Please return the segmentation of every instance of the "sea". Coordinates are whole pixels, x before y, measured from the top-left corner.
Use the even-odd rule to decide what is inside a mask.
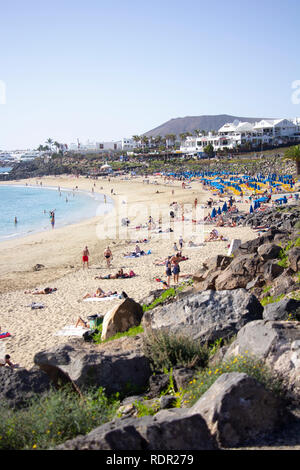
[[[35,186],[9,185],[0,185],[0,242],[31,234],[48,230],[52,230],[50,215],[50,211],[55,211],[55,224],[54,229],[76,223],[90,218],[108,213],[113,209],[113,200],[108,196],[97,193],[83,191],[76,189],[71,189]],[[14,222],[16,217],[17,223]]]

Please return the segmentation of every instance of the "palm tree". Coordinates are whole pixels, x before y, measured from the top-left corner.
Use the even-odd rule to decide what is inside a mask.
[[[296,175],[299,176],[300,174],[300,145],[296,145],[296,146],[291,147],[286,150],[284,155],[284,159],[291,160],[293,160],[296,164]]]
[[[169,142],[171,142],[174,147],[174,144],[176,139],[176,135],[174,134],[167,134],[165,135],[166,143],[167,147],[169,147]]]
[[[56,147],[57,151],[57,153],[58,153],[61,147],[61,144],[56,141],[52,144]]]
[[[187,133],[180,133],[179,136],[182,143],[186,138],[187,136]]]
[[[49,147],[51,151],[52,150],[52,146],[54,142],[53,141],[51,138],[48,138],[46,142],[46,143],[48,147],[48,149]]]
[[[163,138],[162,140],[162,136],[158,135],[155,137],[155,143],[159,148],[159,146],[162,142]]]
[[[133,135],[132,138],[137,145],[141,140],[141,137],[137,135]]]
[[[143,145],[143,148],[149,144],[149,138],[147,136],[143,136],[141,140]]]

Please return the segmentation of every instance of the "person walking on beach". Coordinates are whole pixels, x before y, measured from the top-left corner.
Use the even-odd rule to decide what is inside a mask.
[[[87,246],[86,245],[83,251],[82,261],[83,263],[83,268],[86,265],[88,269],[89,265],[89,251]]]
[[[179,241],[180,248],[182,251],[184,241],[183,240],[182,236],[180,236]],[[176,251],[178,251],[177,249]]]
[[[106,261],[107,265],[107,267],[110,267],[111,263],[111,259],[113,258],[112,253],[109,247],[109,245],[104,252],[104,257]]]
[[[177,284],[179,280],[180,267],[179,264],[180,257],[178,253],[177,254],[177,255],[172,258],[171,261],[173,265],[173,269],[174,283]]]
[[[167,283],[168,287],[170,287],[170,279],[172,274],[171,267],[171,256],[168,256],[168,257],[165,264],[166,269]]]

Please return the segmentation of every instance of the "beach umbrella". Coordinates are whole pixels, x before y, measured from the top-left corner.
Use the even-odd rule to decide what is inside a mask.
[[[217,215],[221,215],[221,210],[219,206],[217,213],[219,214]]]
[[[217,217],[216,216],[217,213],[215,208],[214,207],[211,214],[211,218]]]
[[[227,212],[228,208],[226,202],[226,200],[222,208],[222,212]]]

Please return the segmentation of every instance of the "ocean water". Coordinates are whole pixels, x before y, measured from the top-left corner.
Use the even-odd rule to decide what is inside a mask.
[[[55,210],[55,225],[54,229],[107,213],[111,211],[113,207],[113,200],[107,196],[105,204],[104,199],[104,195],[77,190],[63,189],[36,186],[0,185],[0,242],[34,233],[52,229],[49,211]],[[15,225],[15,216],[18,222]]]

